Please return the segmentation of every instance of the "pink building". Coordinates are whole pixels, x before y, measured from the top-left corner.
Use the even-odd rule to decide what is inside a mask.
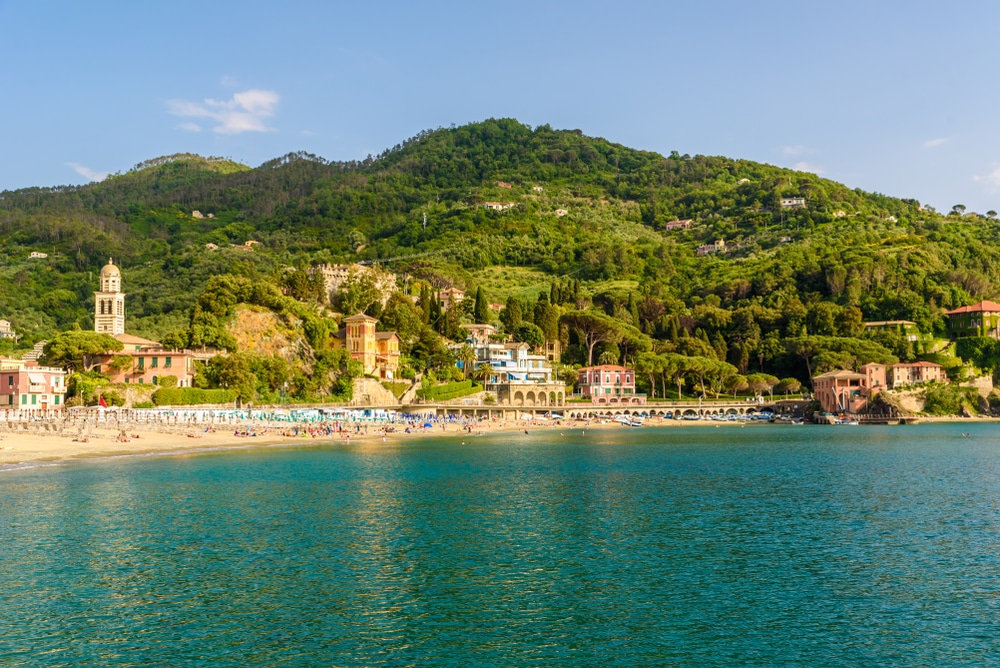
[[[678,220],[671,221],[665,224],[664,231],[668,232],[677,229],[690,229],[691,225],[693,221],[690,219]]]
[[[856,413],[864,409],[871,398],[886,388],[886,365],[871,363],[862,366],[859,371],[837,370],[822,374],[813,378],[814,395],[821,405],[823,410],[830,413]]]
[[[578,369],[577,389],[580,394],[589,399],[595,404],[643,404],[647,401],[645,394],[637,394],[635,390],[635,371],[619,365],[600,365]]]
[[[937,381],[938,382],[947,382],[946,371],[941,365],[924,361],[909,363],[900,363],[892,366],[892,388]]]
[[[59,409],[63,408],[66,389],[66,372],[62,369],[40,366],[35,362],[0,359],[0,408],[19,410],[42,410]]]
[[[219,353],[213,349],[196,350],[168,350],[160,343],[129,334],[120,334],[115,337],[124,344],[123,350],[95,356],[88,362],[88,369],[107,375],[113,383],[160,385],[166,376],[177,378],[177,387],[192,387],[193,379],[196,374],[195,361],[207,361]],[[122,365],[115,362],[116,358],[127,359],[127,364]]]

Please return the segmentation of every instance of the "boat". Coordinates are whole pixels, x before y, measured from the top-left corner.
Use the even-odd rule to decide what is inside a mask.
[[[834,425],[838,425],[855,426],[859,425],[859,421],[850,419],[836,419],[833,423]]]

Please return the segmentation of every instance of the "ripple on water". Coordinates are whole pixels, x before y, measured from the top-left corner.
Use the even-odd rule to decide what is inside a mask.
[[[193,457],[99,462],[11,471],[0,479],[0,663],[13,666],[287,664],[296,665],[988,665],[997,663],[1000,531],[1000,442],[985,424],[971,427],[979,439],[958,439],[950,425],[924,427],[846,430],[811,428],[625,430],[592,434],[583,443],[553,434],[509,435],[476,439],[470,447],[433,439],[400,447],[334,446],[323,450],[216,453]]]

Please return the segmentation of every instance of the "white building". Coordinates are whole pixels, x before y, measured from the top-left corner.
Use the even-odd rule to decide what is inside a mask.
[[[464,344],[457,344],[451,348],[456,350],[467,344],[471,346],[476,356],[473,369],[477,369],[481,364],[488,364],[491,369],[490,377],[485,380],[485,390],[495,392],[498,405],[519,406],[562,406],[565,399],[565,384],[553,379],[553,371],[545,355],[535,354],[528,344],[512,342],[500,343],[483,342],[483,334],[488,335],[485,331],[470,329],[468,338]],[[458,366],[463,368],[463,361],[458,361]]]

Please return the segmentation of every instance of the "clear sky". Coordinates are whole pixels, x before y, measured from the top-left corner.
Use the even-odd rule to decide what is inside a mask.
[[[425,129],[498,117],[514,117],[527,124],[572,128],[640,149],[742,158],[813,171],[853,187],[921,200],[944,211],[961,202],[971,211],[1000,210],[1000,134],[997,39],[1000,2],[845,1],[831,2],[776,1],[590,2],[384,2],[228,1],[112,2],[0,0],[0,189],[87,182],[156,156],[180,152],[227,156],[253,166],[291,151],[304,150],[331,159],[354,159],[377,153]]]

